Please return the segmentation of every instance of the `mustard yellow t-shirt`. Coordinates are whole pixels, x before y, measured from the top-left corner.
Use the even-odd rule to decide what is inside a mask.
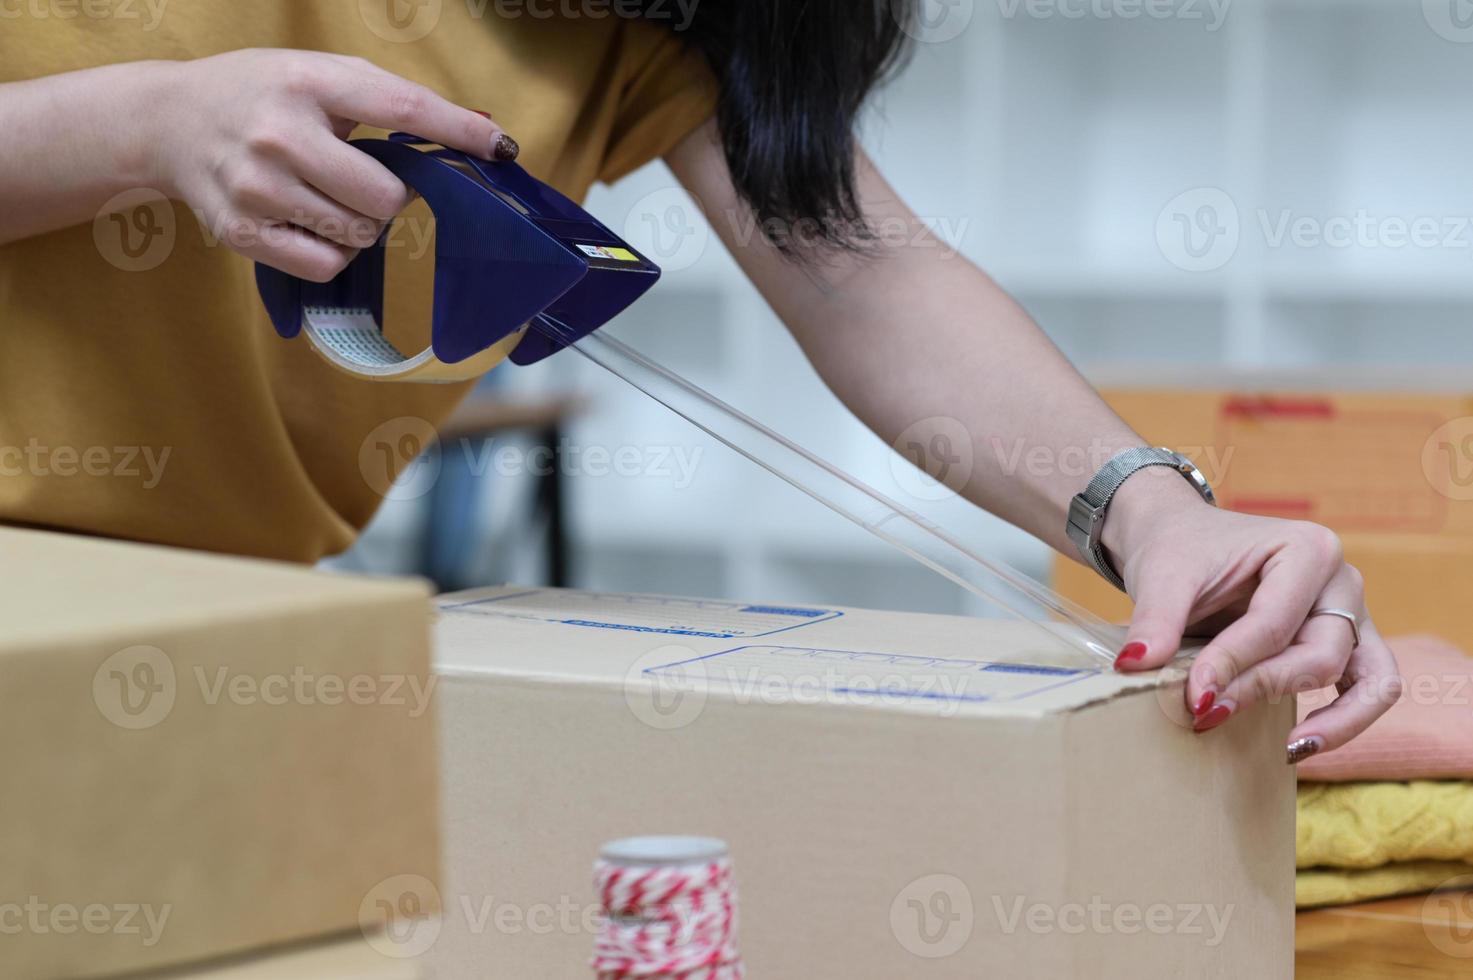
[[[186,205],[174,203],[172,242],[163,261],[139,249],[160,231],[146,211],[0,246],[0,521],[229,552],[307,561],[345,549],[381,502],[385,476],[364,470],[403,461],[399,453],[364,459],[365,440],[388,421],[407,416],[439,424],[470,386],[364,382],[337,372],[299,340],[278,339],[257,296],[251,262],[215,242]],[[106,16],[30,16],[7,19],[0,31],[0,82],[143,59],[190,59],[246,47],[296,48],[359,55],[468,107],[489,111],[520,143],[523,167],[578,200],[596,180],[613,180],[662,154],[711,115],[715,90],[703,63],[666,27],[619,16],[535,17],[558,6],[459,2],[191,0],[187,3],[106,5]],[[432,255],[422,261],[392,262],[385,318],[390,339],[411,353],[428,345]],[[139,114],[168,108],[137,106]]]

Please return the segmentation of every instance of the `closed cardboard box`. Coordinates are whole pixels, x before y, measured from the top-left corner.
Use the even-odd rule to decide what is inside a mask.
[[[496,589],[441,598],[436,634],[444,777],[446,874],[435,897],[446,910],[434,936],[413,938],[440,978],[578,977],[585,973],[596,920],[590,866],[602,842],[629,835],[692,832],[730,842],[741,898],[739,942],[751,976],[864,978],[1290,977],[1292,972],[1294,775],[1282,760],[1292,705],[1259,706],[1207,736],[1190,733],[1179,684],[1150,675],[1123,676],[1052,649],[1032,624],[847,609],[822,609],[568,591]]]
[[[412,959],[395,957],[380,945],[381,938],[369,932],[286,948],[277,948],[158,973],[150,972],[150,980],[429,980],[422,964]]]
[[[1148,441],[1178,449],[1191,457],[1217,489],[1220,505],[1233,510],[1323,523],[1341,534],[1347,560],[1365,574],[1369,607],[1383,634],[1434,632],[1473,650],[1473,620],[1463,614],[1463,597],[1473,592],[1473,398],[1448,381],[1440,391],[1423,378],[1378,376],[1209,378],[1197,390],[1123,386],[1105,388],[1105,399]],[[1055,558],[1055,589],[1110,620],[1123,621],[1130,616],[1131,602],[1090,571],[1062,556]]]
[[[364,902],[385,879],[404,873],[434,875],[438,864],[435,734],[429,699],[428,613],[425,590],[418,584],[353,580],[288,566],[39,532],[0,529],[0,559],[7,569],[0,599],[0,777],[0,970],[6,977],[76,977],[144,970],[357,928]]]

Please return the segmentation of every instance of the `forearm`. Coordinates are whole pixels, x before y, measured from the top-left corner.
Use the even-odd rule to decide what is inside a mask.
[[[127,189],[151,186],[155,150],[147,121],[167,106],[167,62],[135,62],[79,71],[0,85],[0,133],[5,133],[6,149],[0,156],[0,244],[90,221],[110,198]]]
[[[1018,305],[990,279],[960,256],[945,256],[937,241],[881,248],[864,270],[823,295],[816,291],[780,310],[822,377],[855,414],[898,451],[977,504],[1069,553],[1063,525],[1069,500],[1112,453],[1142,442],[1104,403]]]
[[[1140,437],[1112,411],[1016,302],[983,272],[928,233],[867,161],[861,161],[860,187],[867,217],[880,235],[869,256],[838,256],[807,275],[793,275],[790,263],[768,246],[739,247],[733,251],[755,281],[779,285],[763,291],[828,385],[870,427],[898,451],[967,498],[1070,555],[1076,554],[1063,532],[1070,499],[1115,451],[1144,444]],[[1124,551],[1126,539],[1160,507],[1200,503],[1185,481],[1137,478],[1126,482],[1112,505],[1104,540],[1110,552]]]

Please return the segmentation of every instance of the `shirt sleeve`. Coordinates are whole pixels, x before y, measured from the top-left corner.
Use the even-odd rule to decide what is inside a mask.
[[[638,20],[627,25],[621,69],[621,93],[608,147],[597,179],[611,183],[664,154],[715,114],[717,84],[702,54],[668,27]]]

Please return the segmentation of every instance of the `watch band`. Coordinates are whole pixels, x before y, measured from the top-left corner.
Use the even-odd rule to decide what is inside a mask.
[[[1215,506],[1215,496],[1204,475],[1187,457],[1163,447],[1137,447],[1124,450],[1111,457],[1090,480],[1085,489],[1071,500],[1066,529],[1066,534],[1079,551],[1083,560],[1116,588],[1125,591],[1123,579],[1111,565],[1101,543],[1103,524],[1111,500],[1122,484],[1141,469],[1156,466],[1168,466],[1180,473],[1206,502]]]

